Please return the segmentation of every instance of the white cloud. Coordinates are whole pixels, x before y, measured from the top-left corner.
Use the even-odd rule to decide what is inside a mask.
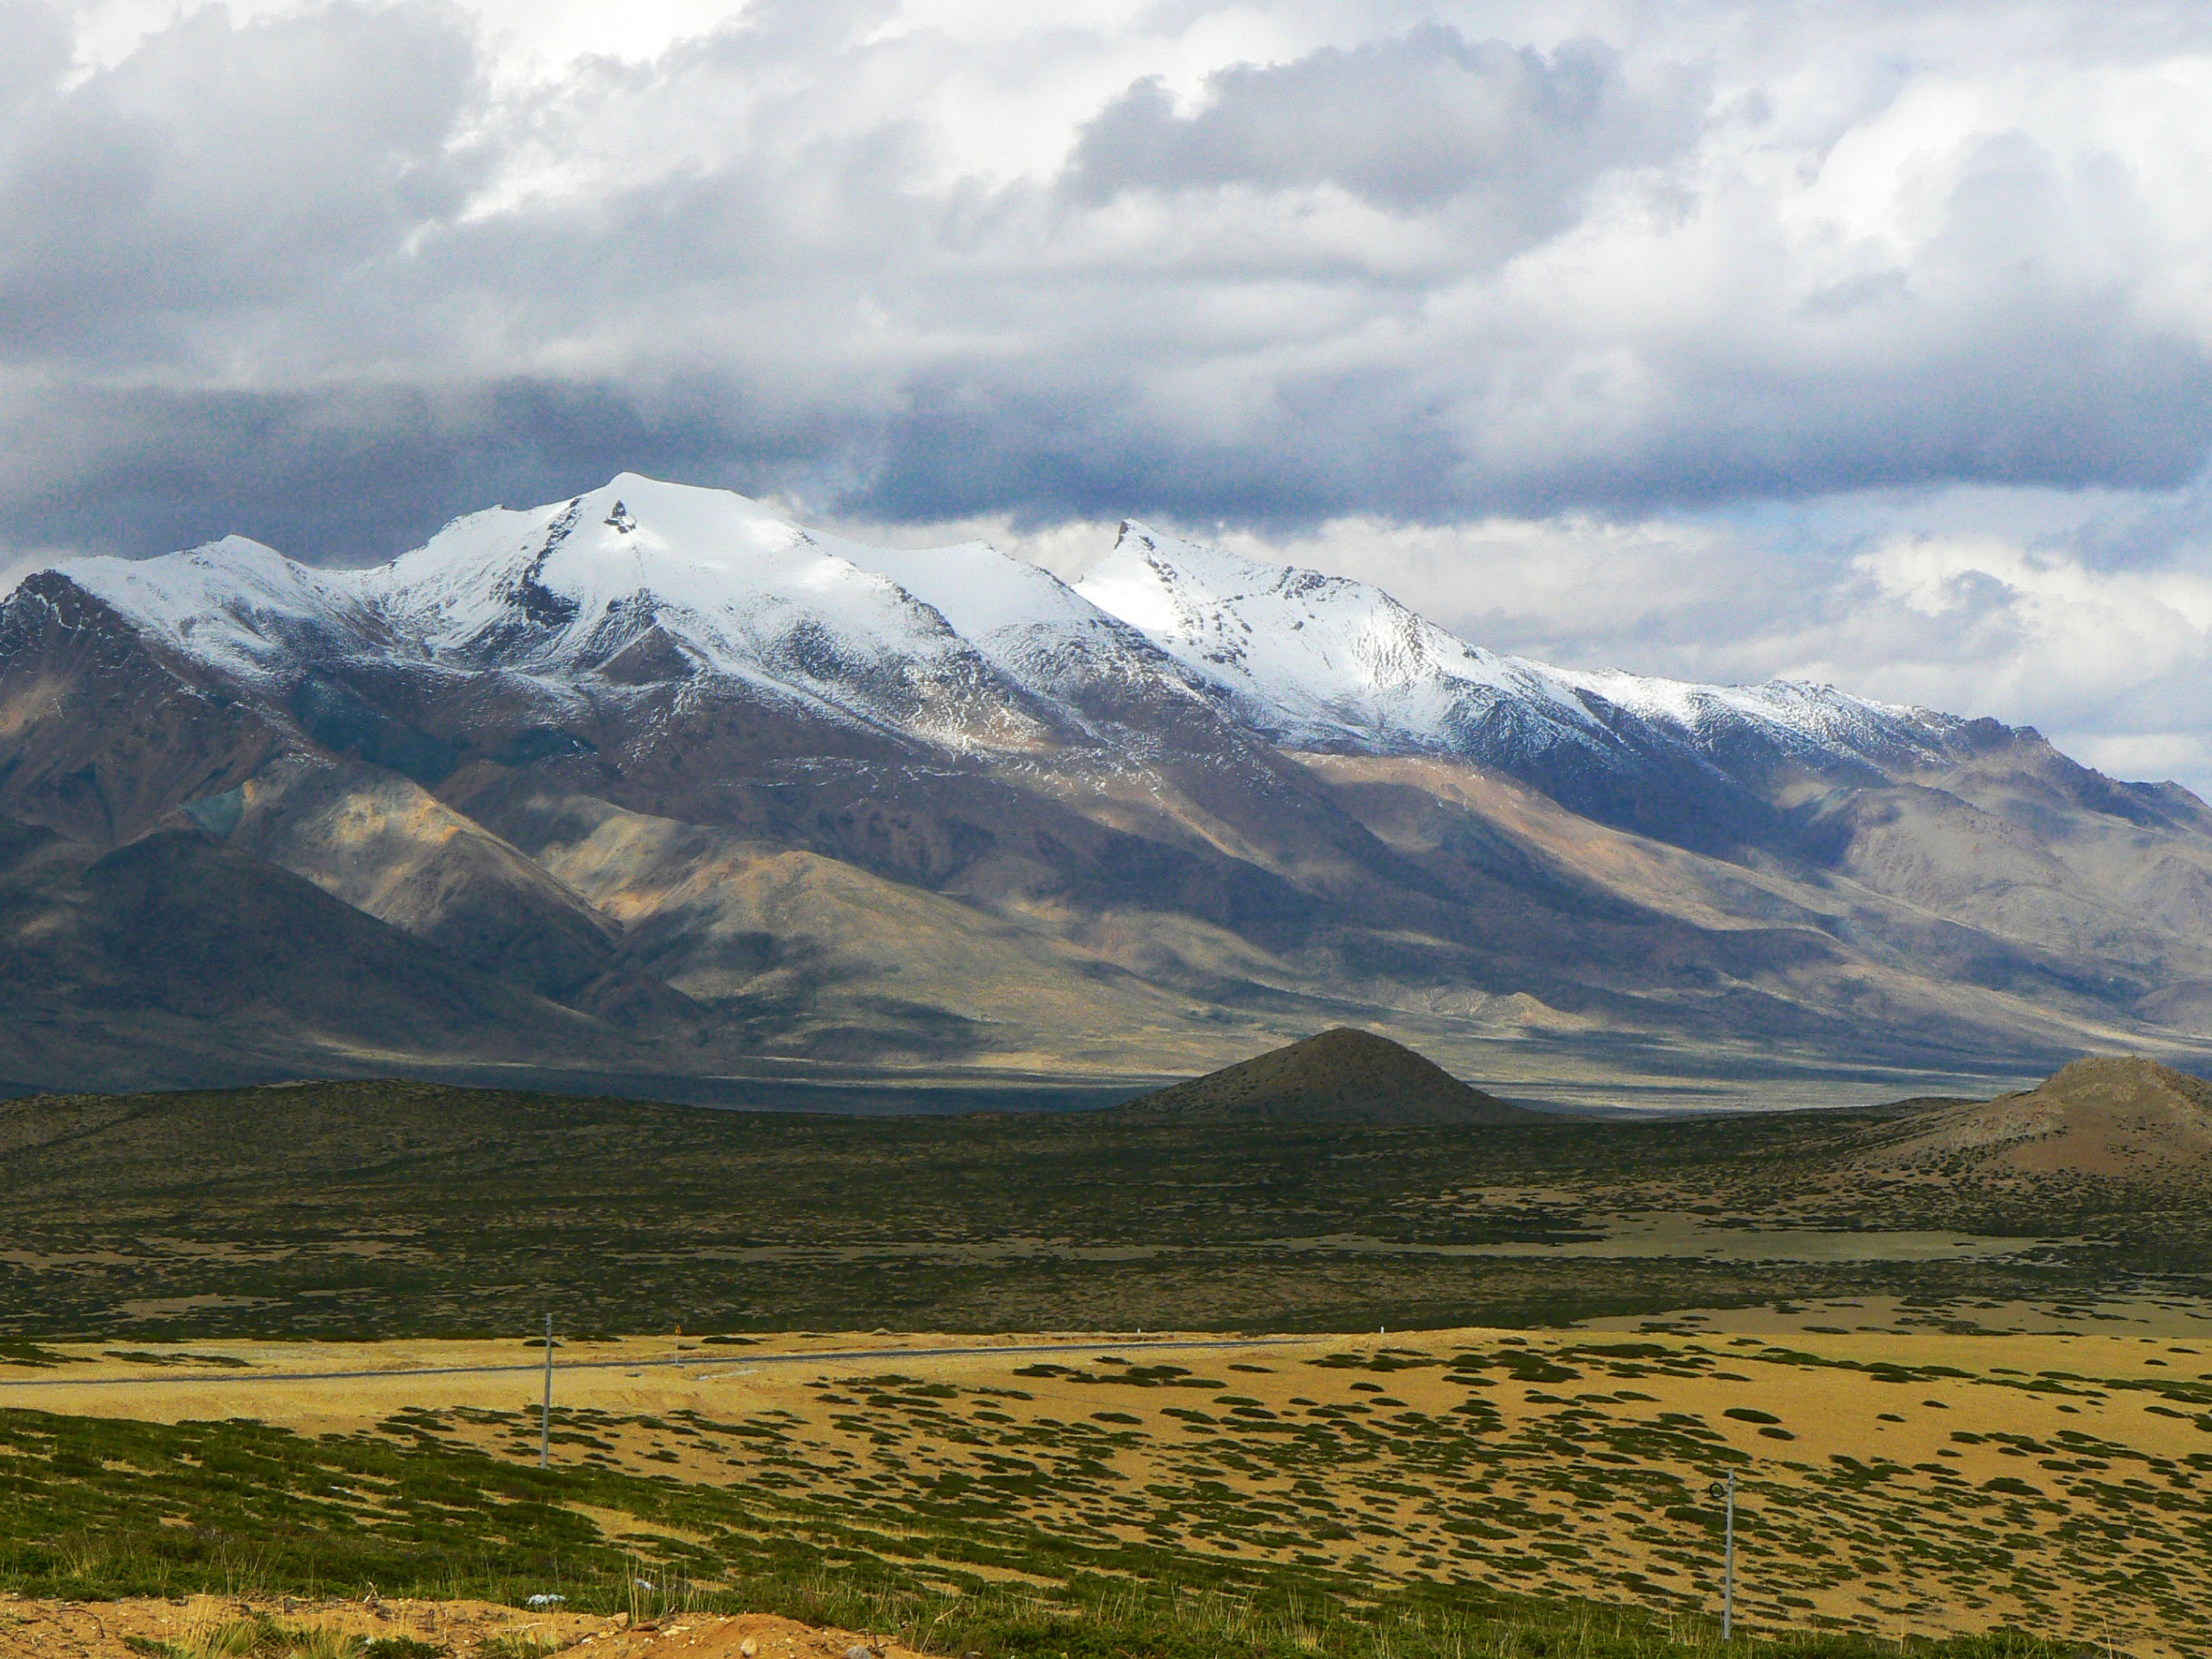
[[[2166,717],[2193,725],[2212,718],[2212,574],[2201,553],[2158,568],[2105,571],[2061,549],[2030,550],[1991,538],[1898,539],[1859,557],[1855,568],[1872,582],[1880,600],[1940,626],[1949,647],[1939,657],[1890,663],[1882,669],[1887,680],[1921,687],[1917,700],[1951,708],[1976,696],[1992,712],[2056,730],[2099,733],[2117,744],[2163,734],[2112,728],[2116,720]]]

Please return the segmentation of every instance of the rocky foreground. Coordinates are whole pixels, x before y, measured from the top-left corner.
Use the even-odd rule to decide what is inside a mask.
[[[61,1659],[149,1659],[164,1649],[183,1659],[223,1650],[222,1634],[245,1626],[272,1632],[262,1651],[331,1653],[332,1639],[353,1638],[358,1650],[405,1656],[414,1643],[462,1658],[573,1650],[612,1659],[680,1652],[689,1659],[920,1659],[912,1650],[873,1634],[817,1627],[769,1614],[674,1613],[634,1624],[627,1613],[610,1618],[560,1608],[520,1609],[487,1602],[378,1600],[305,1601],[297,1598],[137,1598],[97,1601],[57,1601],[0,1595],[0,1656]]]

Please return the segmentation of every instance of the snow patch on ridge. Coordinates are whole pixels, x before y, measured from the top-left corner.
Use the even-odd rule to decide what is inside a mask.
[[[1062,720],[1102,738],[1133,701],[1199,708],[1210,720],[1219,717],[1182,665],[1127,622],[1110,615],[1049,572],[978,542],[919,551],[844,547],[847,556],[889,577],[938,612],[1012,683],[1053,706]]]
[[[1127,523],[1114,552],[1078,582],[1079,592],[1146,632],[1158,645],[1222,685],[1251,719],[1289,742],[1328,745],[1346,741],[1388,750],[1449,748],[1449,729],[1469,695],[1533,700],[1548,718],[1572,725],[1593,725],[1587,710],[1537,665],[1496,655],[1459,640],[1367,584],[1303,569],[1263,564]]]

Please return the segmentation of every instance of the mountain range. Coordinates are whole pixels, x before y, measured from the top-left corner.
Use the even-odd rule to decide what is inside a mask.
[[[2212,1056],[2212,810],[2177,785],[2116,782],[2067,758],[2033,732],[1788,682],[1730,689],[1550,666],[1470,646],[1362,582],[1245,560],[1134,525],[1073,584],[980,543],[921,551],[868,547],[794,526],[744,497],[624,475],[572,501],[471,514],[384,567],[319,569],[240,538],[156,559],[80,558],[27,577],[0,605],[0,1078],[13,1089],[151,1087],[374,1072],[585,1078],[617,1091],[772,1071],[1137,1080],[1203,1071],[1332,1024],[1383,1030],[1492,1085],[1717,1090],[2033,1074],[2082,1051],[2127,1047],[2187,1066]]]

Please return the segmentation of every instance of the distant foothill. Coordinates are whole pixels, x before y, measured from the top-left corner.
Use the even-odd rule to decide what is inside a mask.
[[[1401,1043],[1354,1028],[1339,1027],[1134,1100],[1114,1109],[1129,1117],[1213,1121],[1241,1121],[1349,1124],[1495,1124],[1537,1121],[1543,1115],[1509,1103],[1453,1077],[1436,1064]]]

